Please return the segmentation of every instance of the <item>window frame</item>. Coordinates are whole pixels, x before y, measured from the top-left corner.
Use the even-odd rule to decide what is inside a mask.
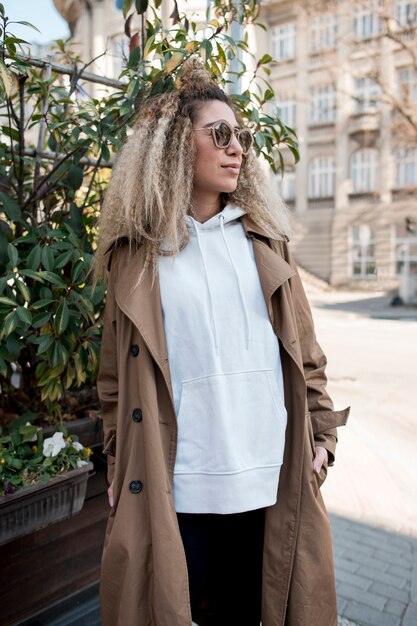
[[[334,156],[319,156],[309,160],[308,173],[308,198],[312,200],[320,198],[333,198],[335,193],[335,184],[336,164]]]
[[[379,183],[378,176],[378,167],[379,159],[377,150],[373,148],[364,148],[355,151],[351,156],[349,165],[350,171],[350,176],[353,194],[370,193],[377,193]],[[367,163],[365,157],[372,154],[372,158]]]
[[[308,121],[309,125],[324,124],[329,123],[334,123],[336,118],[337,98],[337,92],[334,83],[328,83],[328,84],[310,88],[310,105],[308,115]]]
[[[295,59],[296,53],[296,25],[294,21],[276,25],[271,27],[270,49],[273,60],[280,62],[290,61]],[[278,55],[278,48],[280,52]]]

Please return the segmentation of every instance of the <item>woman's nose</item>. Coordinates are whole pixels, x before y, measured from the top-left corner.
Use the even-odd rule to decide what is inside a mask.
[[[242,155],[243,151],[242,147],[237,138],[234,132],[233,135],[232,140],[227,150],[228,155],[229,154],[236,154],[240,156]]]

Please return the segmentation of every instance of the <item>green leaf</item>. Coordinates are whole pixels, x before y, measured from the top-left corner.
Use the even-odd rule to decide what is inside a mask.
[[[10,298],[9,297],[1,296],[0,299],[0,304],[3,304],[16,307],[18,306],[16,302]]]
[[[208,60],[212,53],[213,48],[211,43],[209,40],[205,39],[201,42],[200,49],[200,54],[204,62]]]
[[[110,158],[110,152],[108,147],[106,143],[102,143],[101,148],[101,153],[105,162],[109,162]]]
[[[77,165],[71,164],[68,169],[67,176],[67,181],[69,185],[73,190],[77,190],[81,187],[83,180],[83,169]]]
[[[123,0],[123,9],[122,7],[123,17],[125,18],[130,9],[132,5],[133,0]]]
[[[31,306],[31,308],[36,310],[42,308],[46,306],[49,306],[55,302],[55,301],[56,300],[47,298],[48,299],[42,299],[34,302]]]
[[[267,54],[264,54],[260,60],[258,62],[258,66],[269,63],[273,60],[272,59],[271,55]]]
[[[32,320],[32,317],[30,311],[26,308],[22,306],[18,306],[20,307],[17,307],[16,312],[20,320],[27,324],[31,324]]]
[[[60,276],[49,271],[41,271],[41,276],[47,280],[49,282],[62,288],[66,288],[67,286],[65,282]]]
[[[12,78],[10,71],[2,61],[0,61],[0,78],[2,82],[3,86],[4,92],[8,97],[11,95],[13,85]]]
[[[147,10],[148,4],[148,0],[135,0],[135,5],[136,11],[139,15],[143,14]]]
[[[19,205],[15,199],[9,196],[2,192],[0,194],[0,200],[3,204],[3,209],[8,219],[14,222],[22,222],[23,220],[21,209]]]
[[[17,360],[24,345],[22,341],[12,334],[7,338],[6,343],[6,347],[8,354],[12,360]]]
[[[58,256],[55,263],[55,267],[56,269],[60,269],[65,266],[66,266],[68,262],[72,259],[73,253],[73,249],[71,248],[72,249],[65,252],[64,252]]]
[[[27,285],[21,280],[15,280],[15,284],[20,292],[25,302],[30,302],[31,298],[31,294],[29,289]]]
[[[34,425],[28,424],[29,425],[24,425],[19,428],[19,432],[22,437],[22,443],[30,442],[34,442],[37,441],[38,427]]]
[[[33,328],[41,328],[45,326],[49,323],[51,315],[51,313],[49,312],[40,312],[33,316],[32,323]]]
[[[55,318],[55,328],[57,335],[61,335],[66,329],[68,325],[69,317],[68,303],[64,300],[60,304],[57,310]]]
[[[19,21],[15,22],[12,23],[14,23],[23,25],[28,27],[38,32],[39,33],[41,33],[41,31],[35,26],[29,22],[25,21]]]
[[[44,246],[42,249],[41,258],[43,267],[48,271],[52,271],[54,266],[54,255],[52,250],[50,246]]]
[[[31,251],[28,255],[26,259],[26,263],[29,267],[32,270],[36,270],[38,269],[41,262],[42,253],[42,249],[38,243]]]
[[[41,341],[38,346],[37,354],[40,355],[46,352],[50,347],[54,341],[54,337],[50,334],[48,333],[44,335],[43,335]]]
[[[19,322],[19,318],[16,313],[17,312],[13,311],[8,314],[4,320],[3,324],[2,333],[3,337],[7,337],[14,331],[17,326]]]

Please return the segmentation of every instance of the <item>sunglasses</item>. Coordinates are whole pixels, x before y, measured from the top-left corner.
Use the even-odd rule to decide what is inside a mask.
[[[223,120],[219,120],[202,128],[194,128],[195,131],[210,130],[214,145],[220,149],[225,149],[229,147],[232,141],[234,134],[243,150],[243,155],[246,156],[249,152],[253,144],[253,136],[251,131],[246,128],[235,128],[227,122]]]

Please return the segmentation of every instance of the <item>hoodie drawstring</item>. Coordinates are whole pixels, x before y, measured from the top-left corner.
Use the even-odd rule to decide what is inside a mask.
[[[219,355],[220,353],[218,341],[218,337],[216,323],[215,321],[214,308],[210,283],[208,272],[204,256],[201,245],[199,230],[196,226],[195,231],[199,250],[202,259],[207,287],[209,296],[209,300],[211,319],[212,328],[214,339],[216,354]]]
[[[235,265],[227,239],[225,234],[224,225],[224,215],[219,215],[220,223],[220,228],[225,245],[227,250],[231,265],[232,265],[236,278],[240,297],[244,314],[246,327],[246,349],[249,350],[250,332],[250,328],[249,317],[247,309],[243,295],[241,284],[238,272]]]

